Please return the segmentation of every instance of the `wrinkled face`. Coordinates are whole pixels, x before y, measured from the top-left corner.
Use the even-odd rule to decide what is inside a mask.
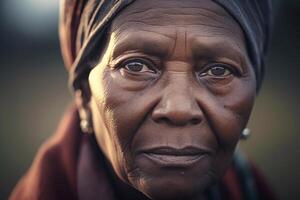
[[[152,199],[190,199],[199,197],[207,187],[222,177],[228,166],[241,133],[247,122],[252,108],[256,90],[255,76],[247,55],[244,36],[239,26],[229,14],[221,7],[209,0],[188,0],[184,1],[174,0],[137,0],[118,15],[113,22],[108,46],[101,60],[91,72],[89,78],[89,83],[91,91],[91,105],[95,134],[100,147],[112,165],[116,173],[122,180],[145,194]]]

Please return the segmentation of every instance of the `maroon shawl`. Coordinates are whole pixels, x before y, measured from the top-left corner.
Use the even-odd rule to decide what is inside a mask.
[[[16,186],[11,195],[10,200],[58,200],[95,199],[95,194],[101,200],[116,200],[112,183],[107,176],[107,172],[103,166],[105,159],[98,161],[99,157],[95,156],[95,153],[91,147],[91,136],[85,135],[81,132],[79,125],[79,117],[75,106],[71,106],[65,114],[55,135],[46,141],[39,150],[29,170]],[[244,200],[243,190],[238,171],[233,164],[228,170],[222,181],[221,187],[221,199],[230,200]],[[275,199],[269,187],[260,172],[252,165],[250,165],[256,190],[258,195],[258,199],[265,200],[271,200]],[[86,184],[81,178],[88,179],[91,184]],[[96,194],[92,192],[97,190]]]

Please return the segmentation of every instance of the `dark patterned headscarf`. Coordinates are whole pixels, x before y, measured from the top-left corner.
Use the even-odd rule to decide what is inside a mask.
[[[99,54],[99,45],[104,39],[106,29],[112,20],[121,10],[135,0],[62,0],[60,24],[60,37],[62,52],[65,64],[70,73],[70,82],[74,89],[80,88],[80,84],[79,80],[89,72],[93,66],[90,62],[91,53],[97,49]],[[264,62],[269,40],[270,34],[272,15],[272,5],[271,0],[212,0],[224,8],[240,25],[246,37],[248,50],[251,62],[254,68],[258,87],[260,86],[264,73]]]

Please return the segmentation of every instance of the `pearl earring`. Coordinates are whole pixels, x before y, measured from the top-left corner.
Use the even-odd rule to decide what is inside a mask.
[[[241,139],[246,140],[251,136],[251,130],[248,128],[246,128],[242,131],[241,135]]]
[[[85,133],[90,134],[94,133],[93,132],[93,128],[89,120],[85,119],[82,119],[80,123],[81,130]]]

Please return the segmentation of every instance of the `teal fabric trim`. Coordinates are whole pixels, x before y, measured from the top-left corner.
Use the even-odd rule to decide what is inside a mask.
[[[239,150],[237,150],[234,155],[233,163],[238,174],[242,188],[244,198],[242,199],[249,200],[258,200],[258,197],[255,183],[251,168],[250,164],[247,159],[245,155]]]

